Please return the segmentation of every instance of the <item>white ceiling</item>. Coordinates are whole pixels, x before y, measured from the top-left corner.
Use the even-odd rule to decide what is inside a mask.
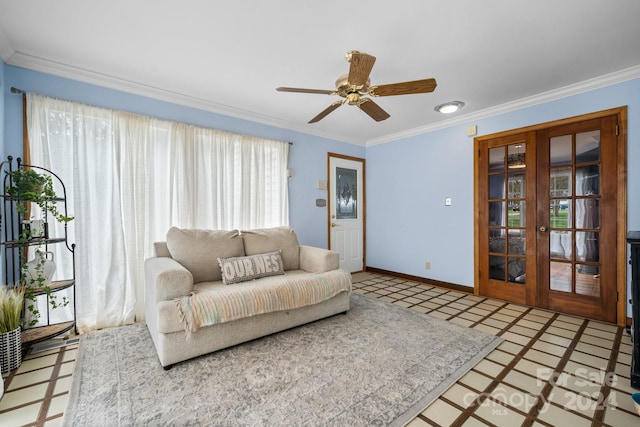
[[[73,0],[0,0],[0,54],[6,63],[241,118],[362,145],[370,145],[579,92],[599,86],[640,77],[640,0],[414,0],[322,0],[311,2],[299,0],[238,0],[228,1],[194,0],[121,0],[99,1]],[[377,123],[357,108],[346,104],[315,125],[306,122],[339,98],[326,95],[275,92],[278,85],[333,90],[335,80],[349,69],[343,54],[355,49],[378,57],[370,77],[373,85],[435,77],[439,85],[433,93],[379,98],[375,101],[392,116],[385,121]],[[467,105],[456,114],[445,116],[433,110],[435,105],[452,100],[463,100]]]

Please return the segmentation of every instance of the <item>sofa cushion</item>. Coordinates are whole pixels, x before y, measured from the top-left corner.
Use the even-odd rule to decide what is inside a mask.
[[[288,226],[242,231],[241,233],[244,243],[244,251],[246,255],[256,255],[281,250],[284,268],[285,271],[299,269],[299,245],[297,237],[294,231]]]
[[[244,256],[243,242],[237,230],[229,231],[217,230],[183,229],[172,227],[167,233],[167,246],[172,258],[176,260],[191,272],[194,283],[205,281],[216,281],[221,280],[222,276],[221,270],[217,258]]]
[[[223,258],[218,259],[222,274],[222,278],[224,285],[229,284],[253,280],[258,278],[284,274],[283,264],[281,251],[276,251],[268,253],[241,257]]]

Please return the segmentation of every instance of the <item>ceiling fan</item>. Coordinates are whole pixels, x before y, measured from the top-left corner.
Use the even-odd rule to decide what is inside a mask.
[[[374,56],[353,50],[346,53],[345,57],[350,64],[349,73],[338,78],[335,83],[336,89],[330,90],[283,87],[276,88],[277,91],[288,92],[338,95],[344,99],[335,102],[309,121],[308,123],[316,123],[345,103],[358,106],[363,111],[376,121],[383,121],[391,116],[369,97],[403,95],[433,92],[437,85],[435,79],[431,78],[420,80],[375,86],[370,85],[369,75],[376,60]]]

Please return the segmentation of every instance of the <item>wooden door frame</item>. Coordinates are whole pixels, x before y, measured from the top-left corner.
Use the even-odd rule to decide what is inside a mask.
[[[479,190],[479,155],[481,146],[489,140],[532,131],[538,131],[548,128],[616,115],[618,122],[617,137],[617,219],[616,241],[617,257],[616,261],[617,277],[616,287],[617,293],[617,325],[626,327],[627,321],[627,244],[626,240],[627,218],[627,106],[619,107],[558,120],[481,136],[474,138],[474,294],[479,295],[480,278],[479,271],[481,256],[479,237],[480,233],[479,218],[480,207]]]
[[[336,202],[329,198],[332,180],[331,173],[331,158],[335,158],[362,163],[362,193],[361,197],[362,209],[362,243],[363,271],[366,271],[367,266],[366,263],[366,160],[363,158],[354,157],[332,152],[327,152],[327,197],[328,201],[327,206],[327,237],[328,249],[331,249],[331,205]]]

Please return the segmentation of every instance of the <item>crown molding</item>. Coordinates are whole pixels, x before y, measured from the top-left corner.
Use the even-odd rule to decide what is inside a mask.
[[[371,139],[366,142],[367,147],[394,141],[479,120],[541,104],[627,81],[640,78],[640,66],[635,66],[602,76],[590,79],[574,84],[492,107],[432,124],[389,135],[379,138]]]
[[[329,133],[320,131],[305,124],[294,123],[271,116],[216,103],[202,98],[191,96],[98,73],[24,54],[14,51],[7,41],[6,35],[0,26],[0,55],[7,64],[90,84],[201,110],[314,136],[366,147],[387,143],[479,120],[533,106],[634,79],[640,78],[640,65],[574,84],[471,113],[457,116],[453,118],[368,140],[352,140]]]
[[[0,25],[0,57],[6,64],[15,53],[15,51],[10,44],[7,36],[5,32]]]

